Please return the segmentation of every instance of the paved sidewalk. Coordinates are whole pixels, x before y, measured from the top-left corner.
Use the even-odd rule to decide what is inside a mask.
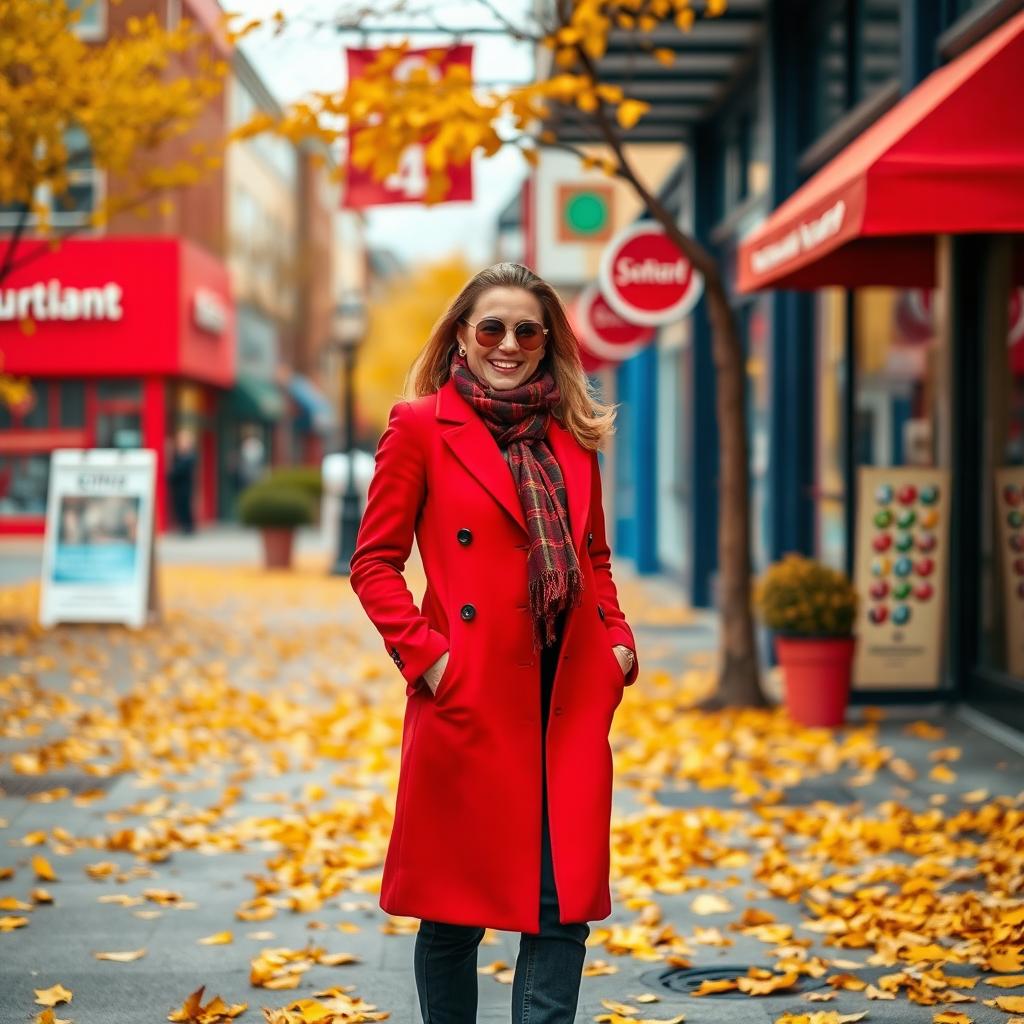
[[[390,922],[375,903],[397,763],[404,687],[344,580],[327,577],[325,553],[314,534],[303,540],[300,573],[260,572],[255,537],[227,532],[164,541],[160,547],[167,620],[138,634],[108,627],[66,627],[42,633],[29,624],[33,585],[8,588],[4,598],[27,618],[0,631],[0,785],[0,866],[14,871],[0,886],[6,909],[0,911],[0,1023],[28,1021],[38,1009],[32,991],[61,983],[75,994],[56,1014],[80,1024],[133,1024],[163,1020],[196,989],[250,1006],[240,1021],[263,1019],[259,1007],[278,1007],[341,984],[403,1024],[419,1021],[411,966],[415,922]],[[877,985],[903,967],[870,963],[868,948],[827,946],[828,930],[809,928],[808,892],[823,905],[858,891],[837,877],[869,869],[896,878],[916,856],[934,858],[915,886],[919,908],[947,865],[940,839],[972,824],[957,815],[989,807],[986,829],[1024,786],[1024,759],[939,708],[853,709],[849,725],[835,735],[787,729],[773,714],[696,716],[685,705],[708,681],[715,643],[715,619],[680,606],[671,583],[636,578],[623,563],[616,574],[643,661],[641,680],[624,694],[612,740],[616,758],[614,914],[593,927],[577,1021],[613,1020],[603,999],[635,1006],[622,1020],[773,1021],[785,1012],[869,1011],[868,1020],[930,1022],[937,1009],[962,1010],[982,1024],[1008,1018],[983,1000],[1014,992],[980,985],[971,1004],[928,1006],[842,988],[820,1006],[806,995],[834,991],[825,979],[850,972]],[[734,992],[698,997],[667,989],[659,980],[673,962],[711,969],[772,965],[785,947],[841,963],[785,992],[756,997]],[[354,965],[313,964],[293,991],[250,986],[259,951],[310,946],[359,957]],[[481,973],[479,1021],[508,1021],[510,986]],[[496,932],[480,948],[479,965],[514,965],[519,935]],[[972,850],[965,830],[959,855],[968,864],[984,856],[1021,860],[993,833]],[[776,786],[786,802],[759,815],[741,803],[744,790]],[[991,902],[992,865],[954,885]],[[734,928],[752,907],[770,915],[779,932],[770,944],[751,922]],[[129,964],[97,960],[94,953],[145,949]],[[880,929],[881,893],[863,896],[871,927]],[[944,964],[948,975],[979,976],[976,964]],[[37,878],[36,855],[45,857],[59,881]],[[128,770],[109,779],[86,771],[117,764]],[[920,854],[898,848],[902,834],[914,832]],[[198,939],[231,930],[230,943],[203,945]],[[934,914],[903,929],[930,935]],[[49,890],[54,904],[36,903],[31,894],[39,886]],[[3,934],[2,920],[22,916],[28,922]],[[49,769],[44,776],[24,775],[11,767]],[[414,594],[423,589],[413,564],[409,575]],[[657,993],[657,1002],[630,1002],[641,993]],[[832,882],[815,874],[834,862]],[[858,856],[843,865],[843,845]]]

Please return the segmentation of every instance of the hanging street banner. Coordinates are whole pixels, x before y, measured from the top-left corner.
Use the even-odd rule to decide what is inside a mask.
[[[630,226],[615,236],[603,252],[599,272],[600,289],[609,306],[625,320],[634,324],[654,327],[663,325],[683,317],[693,309],[703,290],[703,277],[669,239],[661,226],[651,221],[642,221]]]
[[[154,497],[156,477],[156,452],[149,449],[56,449],[51,456],[39,613],[40,624],[47,627],[63,622],[123,623],[137,627],[145,626],[149,611],[157,609],[154,544]]]
[[[426,150],[429,139],[406,148],[401,156],[398,170],[383,181],[376,181],[369,171],[355,167],[352,159],[360,129],[350,130],[348,141],[346,181],[342,201],[344,207],[354,209],[403,203],[422,203],[426,197],[428,182]],[[409,50],[392,72],[393,79],[402,81],[415,70],[424,69],[438,81],[443,77],[447,69],[455,65],[462,65],[472,71],[473,44],[460,45]],[[447,167],[450,184],[441,202],[469,201],[473,199],[472,159],[462,164]],[[372,48],[354,48],[345,50],[349,82],[364,76],[380,54],[380,50]],[[426,58],[439,50],[445,51],[440,63]]]
[[[577,300],[577,315],[581,331],[580,344],[594,356],[615,363],[623,361],[653,342],[656,333],[653,327],[632,323],[615,311],[595,283],[584,288]]]

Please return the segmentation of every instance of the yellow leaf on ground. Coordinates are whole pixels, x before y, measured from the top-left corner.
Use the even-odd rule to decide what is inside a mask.
[[[1024,996],[1001,996],[995,998],[994,1002],[999,1008],[1014,1013],[1024,1013]]]
[[[38,854],[33,856],[31,863],[38,879],[44,881],[56,881],[58,880],[50,863],[44,856]]]
[[[212,934],[201,938],[196,941],[200,944],[208,945],[225,944],[233,943],[233,933],[228,930]]]
[[[933,1014],[933,1024],[972,1024],[972,1018],[965,1014],[959,1011],[941,1011]]]
[[[72,991],[58,983],[52,986],[48,989],[38,989],[34,990],[36,998],[35,1003],[46,1006],[52,1007],[63,1003],[67,1003],[71,1002],[73,995]]]
[[[1007,975],[990,977],[983,979],[986,983],[1000,987],[1018,987],[1024,985],[1024,975],[1019,974],[1017,975]]]
[[[732,904],[722,896],[711,893],[702,893],[692,901],[691,908],[696,914],[707,915],[729,912],[733,910]]]
[[[94,957],[99,960],[125,963],[134,961],[139,959],[146,955],[146,948],[141,948],[136,950],[128,951],[98,952],[94,952]]]

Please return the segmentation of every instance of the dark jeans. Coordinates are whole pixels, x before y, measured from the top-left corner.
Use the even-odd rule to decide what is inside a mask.
[[[559,924],[559,909],[551,856],[546,785],[542,785],[541,887],[539,932],[521,934],[512,988],[512,1024],[572,1024],[575,1019],[589,927],[586,922]],[[414,950],[414,969],[423,1024],[476,1024],[478,999],[477,952],[485,928],[422,919]],[[561,619],[558,626],[559,641],[541,653],[541,704],[542,738],[546,731],[551,690],[561,637]],[[542,742],[542,773],[545,769],[546,751]]]

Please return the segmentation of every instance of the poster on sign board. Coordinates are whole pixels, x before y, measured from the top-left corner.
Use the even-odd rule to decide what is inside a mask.
[[[897,688],[935,689],[939,686],[945,615],[949,525],[949,472],[935,467],[904,466],[887,467],[860,466],[858,470],[858,495],[855,555],[855,584],[860,600],[855,632],[858,639],[853,671],[853,687],[858,690]]]
[[[156,472],[156,453],[148,449],[59,449],[52,452],[46,515],[39,614],[41,625],[49,627],[61,622],[124,623],[138,628],[144,626],[151,611],[157,611],[154,544],[154,499]]]

